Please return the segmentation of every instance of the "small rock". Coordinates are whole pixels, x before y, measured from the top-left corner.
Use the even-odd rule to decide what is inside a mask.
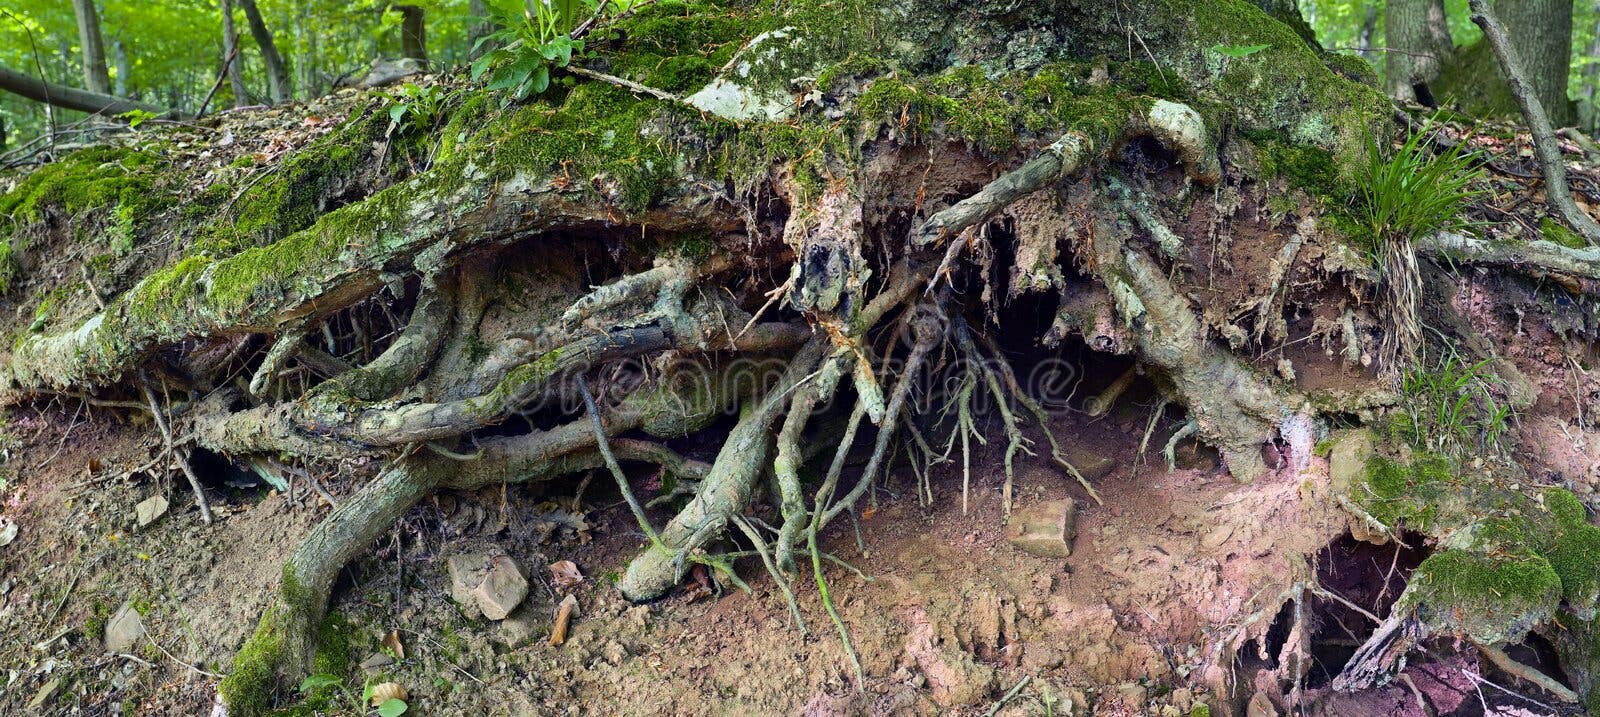
[[[1131,682],[1118,685],[1118,691],[1127,705],[1142,707],[1148,702],[1148,691],[1146,687],[1137,683]]]
[[[1190,710],[1193,703],[1193,694],[1192,690],[1186,687],[1181,687],[1173,690],[1170,697],[1172,704],[1178,708],[1182,712],[1186,713]]]
[[[155,495],[141,502],[135,506],[137,528],[144,528],[164,516],[168,509],[169,504],[165,496]]]
[[[452,581],[451,596],[464,607],[473,606],[490,620],[504,620],[526,596],[528,584],[519,566],[497,546],[491,546],[487,551],[461,554],[451,557],[448,561],[448,568]]]
[[[107,652],[116,653],[129,653],[144,635],[145,631],[139,612],[129,603],[124,603],[117,613],[106,623],[103,641]]]
[[[1047,558],[1065,558],[1070,556],[1075,532],[1076,507],[1074,500],[1068,499],[1043,502],[1020,508],[1013,513],[1006,526],[1007,539],[1017,548],[1034,555]]]
[[[539,621],[535,616],[532,604],[527,604],[520,607],[499,623],[495,636],[499,642],[513,648],[519,647],[527,643],[534,635],[539,627]]]
[[[1233,535],[1234,530],[1231,524],[1224,523],[1218,525],[1203,538],[1201,542],[1203,547],[1209,550],[1213,550],[1221,546],[1229,540]]]

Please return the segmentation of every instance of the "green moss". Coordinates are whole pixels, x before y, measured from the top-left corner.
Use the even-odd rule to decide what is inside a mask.
[[[1487,645],[1518,637],[1534,625],[1552,616],[1562,592],[1560,577],[1546,559],[1533,554],[1484,555],[1462,550],[1447,550],[1430,556],[1421,563],[1413,574],[1402,607],[1414,607],[1425,613],[1424,620],[1430,625],[1455,630]]]
[[[359,170],[373,159],[372,142],[381,139],[388,125],[387,113],[361,111],[338,129],[287,156],[277,166],[240,178],[245,185],[234,191],[244,191],[233,204],[231,212],[203,232],[199,246],[215,253],[228,254],[242,248],[266,244],[308,227],[324,214],[335,197],[353,184]]]
[[[1208,705],[1202,703],[1200,704],[1195,704],[1191,709],[1189,713],[1189,717],[1211,717],[1211,711]]]
[[[642,212],[676,187],[683,173],[683,160],[670,138],[648,126],[665,109],[659,101],[637,98],[623,88],[601,83],[580,83],[561,97],[549,97],[508,111],[477,134],[463,151],[464,156],[488,161],[489,181],[504,181],[520,173],[558,177],[557,183],[604,192],[621,210],[630,214]]]
[[[1326,199],[1330,208],[1344,205],[1356,188],[1349,177],[1341,175],[1332,153],[1319,147],[1285,142],[1279,136],[1269,132],[1259,132],[1250,135],[1258,149],[1262,172],[1267,177],[1282,177],[1292,187],[1301,190],[1314,197]]]
[[[12,191],[0,197],[0,214],[9,215],[27,222],[38,221],[46,208],[54,208],[68,215],[76,216],[92,210],[124,205],[133,217],[141,219],[164,204],[168,197],[155,191],[155,179],[167,165],[156,152],[112,146],[96,146],[77,151],[56,162],[44,165],[32,173]]]
[[[1029,72],[1008,74],[991,80],[978,66],[959,67],[937,75],[907,80],[890,77],[878,78],[856,99],[855,112],[863,122],[882,123],[920,135],[938,130],[967,141],[986,153],[1000,155],[1015,146],[1021,137],[1072,130],[1080,131],[1102,146],[1123,135],[1132,117],[1149,109],[1150,98],[1095,86],[1085,80],[1088,70],[1083,63],[1055,63]]]
[[[246,717],[268,714],[272,706],[272,696],[278,680],[278,668],[284,662],[285,656],[279,606],[273,606],[263,616],[256,632],[239,651],[228,674],[218,685],[218,695],[229,710],[230,714]]]
[[[626,45],[609,59],[616,73],[655,88],[677,93],[691,92],[710,81],[718,69],[727,64],[745,40],[772,26],[772,17],[733,4],[669,1],[647,6],[620,24],[620,29],[628,39]]]
[[[1571,249],[1587,249],[1587,242],[1579,235],[1552,217],[1546,216],[1540,220],[1540,232],[1543,239]]]
[[[334,613],[325,618],[318,632],[317,650],[313,659],[312,674],[323,674],[343,677],[348,670],[352,657],[351,637],[356,634],[356,628],[349,620]]]
[[[1354,496],[1375,518],[1392,527],[1404,524],[1409,528],[1427,531],[1439,516],[1437,502],[1444,488],[1454,480],[1448,460],[1440,456],[1429,454],[1421,457],[1411,464],[1405,464],[1377,455],[1368,462],[1365,489]]]

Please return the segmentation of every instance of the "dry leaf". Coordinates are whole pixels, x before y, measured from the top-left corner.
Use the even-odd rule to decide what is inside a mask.
[[[19,532],[19,526],[13,521],[4,517],[0,517],[0,547],[4,547],[14,541]]]
[[[405,660],[405,651],[400,638],[398,630],[390,630],[383,639],[382,644],[390,650],[396,659]]]
[[[552,578],[552,585],[559,589],[569,588],[579,584],[584,580],[584,576],[573,561],[563,560],[551,564],[549,568]]]
[[[406,700],[408,696],[408,692],[404,686],[394,682],[384,682],[372,687],[370,693],[370,705],[376,707],[391,699]]]

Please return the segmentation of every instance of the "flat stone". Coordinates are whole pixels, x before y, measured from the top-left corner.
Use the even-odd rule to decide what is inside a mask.
[[[1049,501],[1020,507],[1013,512],[1006,526],[1007,540],[1017,548],[1034,555],[1047,558],[1065,558],[1070,556],[1075,533],[1076,504],[1071,498]]]
[[[509,647],[516,648],[528,643],[537,633],[541,622],[535,614],[532,603],[521,606],[510,614],[507,618],[500,622],[495,635],[496,640]]]
[[[490,620],[503,620],[520,604],[527,594],[528,583],[517,563],[496,545],[483,551],[460,554],[450,557],[447,564],[452,583],[451,596],[465,608],[472,607]]]
[[[376,676],[386,668],[395,664],[394,659],[387,654],[379,652],[371,654],[359,664],[364,674],[371,676]]]
[[[27,709],[30,713],[34,713],[48,701],[55,693],[59,689],[61,681],[60,678],[53,678],[40,687],[28,704]]]
[[[1366,429],[1346,429],[1334,432],[1330,439],[1332,447],[1329,457],[1331,482],[1334,490],[1347,495],[1351,492],[1352,487],[1364,481],[1367,464],[1374,453],[1374,442],[1371,432]]]
[[[103,641],[107,652],[114,653],[130,653],[146,633],[139,612],[129,603],[124,603],[117,613],[106,623]]]
[[[166,514],[169,504],[165,496],[155,495],[141,502],[135,506],[136,520],[137,527],[144,528],[159,519]]]

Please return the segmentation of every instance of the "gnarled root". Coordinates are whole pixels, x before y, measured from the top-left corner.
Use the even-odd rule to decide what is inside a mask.
[[[813,339],[799,351],[775,386],[761,399],[745,409],[744,414],[730,433],[695,497],[659,534],[664,550],[653,546],[633,560],[617,585],[628,600],[643,601],[659,597],[678,582],[683,562],[679,555],[696,549],[725,526],[730,518],[748,503],[756,478],[767,458],[767,434],[781,409],[788,404],[792,392],[815,367],[824,348],[823,340]]]

